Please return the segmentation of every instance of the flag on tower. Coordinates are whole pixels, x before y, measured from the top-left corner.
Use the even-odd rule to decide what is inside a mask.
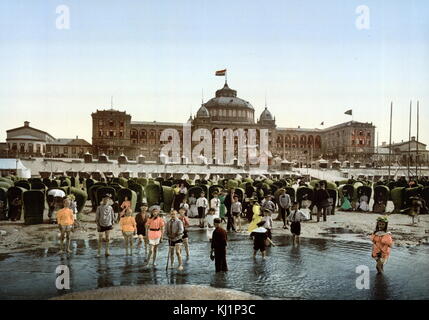
[[[320,125],[323,126],[324,125],[324,121],[322,121]]]
[[[219,70],[215,72],[215,75],[218,76],[225,76],[226,74],[227,69],[222,69],[224,70]]]
[[[348,110],[345,112],[345,114],[350,115],[352,115],[352,109]]]

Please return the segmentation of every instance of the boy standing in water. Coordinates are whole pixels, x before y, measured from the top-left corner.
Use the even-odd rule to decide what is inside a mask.
[[[133,255],[133,237],[136,233],[137,231],[137,227],[135,219],[132,215],[132,211],[130,207],[125,210],[124,216],[120,219],[120,224],[121,228],[124,238],[126,253],[126,255]],[[130,247],[130,251],[129,253],[129,249]]]
[[[226,257],[227,238],[227,234],[225,230],[221,226],[221,221],[219,218],[215,218],[214,221],[215,226],[215,230],[213,231],[212,240],[211,244],[212,254],[214,253],[215,259],[215,264],[216,272],[224,272],[228,271]]]
[[[184,227],[184,230],[182,238],[183,244],[186,252],[187,258],[188,260],[190,255],[189,242],[188,229],[190,225],[189,223],[189,219],[186,215],[185,212],[186,212],[184,208],[180,208],[182,209],[179,209],[179,218],[182,222]]]
[[[102,200],[102,203],[98,207],[96,211],[96,219],[95,221],[97,225],[97,229],[99,233],[98,250],[97,257],[99,257],[101,253],[101,249],[103,240],[103,232],[105,235],[105,240],[106,244],[105,257],[110,255],[109,247],[110,243],[110,232],[113,228],[114,221],[117,220],[111,204],[110,194],[106,194]]]
[[[66,237],[66,252],[71,254],[70,245],[71,241],[70,236],[74,223],[74,218],[73,211],[69,208],[70,204],[70,201],[67,197],[64,201],[64,208],[60,209],[57,213],[57,222],[61,233],[60,240],[60,249],[59,253],[62,254],[64,251],[64,240]]]
[[[138,248],[142,248],[141,247],[144,241],[145,255],[147,255],[148,245],[148,239],[146,231],[146,223],[149,217],[149,213],[147,211],[148,207],[146,203],[142,203],[141,208],[141,212],[137,214],[135,218],[137,227],[137,234],[139,239],[138,244]]]
[[[287,218],[291,223],[291,232],[293,236],[293,242],[294,244],[299,243],[299,238],[301,231],[301,221],[307,220],[305,214],[298,209],[298,202],[294,202],[292,206],[292,208],[291,212]]]
[[[184,228],[182,221],[177,217],[177,211],[173,209],[170,213],[170,219],[166,225],[166,231],[169,242],[169,256],[171,263],[171,268],[174,268],[174,253],[175,251],[177,256],[179,265],[178,266],[178,270],[183,270],[181,251],[183,241],[182,239]]]

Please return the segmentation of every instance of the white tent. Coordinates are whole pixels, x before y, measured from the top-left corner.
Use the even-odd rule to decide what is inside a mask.
[[[16,169],[16,175],[21,178],[31,178],[31,170],[25,167],[21,161],[22,160],[16,159],[0,159],[0,171],[4,172],[15,171]]]

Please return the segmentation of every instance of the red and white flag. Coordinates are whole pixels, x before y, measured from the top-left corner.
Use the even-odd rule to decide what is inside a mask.
[[[225,76],[226,74],[227,69],[222,69],[224,70],[219,70],[215,72],[215,75],[218,76]]]

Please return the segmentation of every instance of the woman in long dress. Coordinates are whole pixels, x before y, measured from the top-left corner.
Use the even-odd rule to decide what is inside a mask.
[[[189,204],[190,208],[189,210],[190,212],[189,217],[193,218],[198,216],[198,212],[196,204],[196,199],[193,193],[192,193],[188,199]]]
[[[254,200],[251,200],[252,208],[253,215],[252,220],[248,227],[248,232],[252,232],[254,230],[258,227],[258,223],[262,221],[261,210],[261,208],[258,202]]]

